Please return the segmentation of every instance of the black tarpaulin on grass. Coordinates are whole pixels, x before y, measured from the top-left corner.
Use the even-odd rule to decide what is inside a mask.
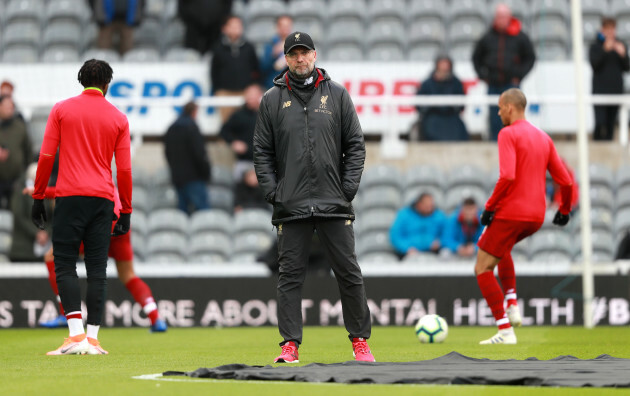
[[[529,358],[525,360],[495,360],[471,358],[454,352],[441,357],[427,361],[389,363],[385,362],[368,363],[351,361],[342,363],[327,364],[315,363],[299,367],[291,366],[250,366],[242,364],[232,364],[211,368],[200,368],[191,372],[183,372],[169,371],[162,374],[166,376],[178,375],[199,378],[310,382],[401,384],[459,384],[547,386],[578,387],[630,387],[630,359],[615,358],[608,355],[602,355],[594,359],[584,360],[571,356],[562,356],[549,360],[539,360],[535,358]]]

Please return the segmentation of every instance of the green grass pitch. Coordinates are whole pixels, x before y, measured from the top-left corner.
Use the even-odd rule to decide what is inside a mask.
[[[338,395],[383,395],[442,394],[504,395],[547,394],[630,394],[630,390],[473,386],[385,385],[355,385],[201,380],[182,378],[154,380],[140,380],[131,377],[171,370],[186,371],[232,363],[267,366],[279,352],[277,329],[272,327],[258,328],[209,328],[171,329],[165,334],[150,334],[147,329],[102,329],[100,335],[101,344],[111,353],[107,356],[45,356],[45,352],[60,345],[68,330],[0,330],[0,395],[105,395],[112,396],[135,395]],[[401,327],[374,327],[370,345],[377,361],[415,361],[435,358],[453,351],[472,357],[496,359],[524,359],[528,357],[547,359],[562,355],[571,355],[585,359],[607,354],[617,357],[630,358],[630,335],[627,327],[600,327],[590,330],[579,327],[529,327],[517,329],[518,346],[479,346],[478,341],[494,334],[495,329],[487,327],[451,327],[445,344],[421,344],[416,340],[413,328]],[[300,350],[300,364],[341,362],[352,359],[351,347],[344,329],[339,327],[306,327],[304,333],[304,342]]]

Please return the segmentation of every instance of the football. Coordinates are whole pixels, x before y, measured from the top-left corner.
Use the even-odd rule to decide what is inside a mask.
[[[421,343],[441,343],[446,339],[448,332],[448,326],[445,319],[438,315],[432,314],[428,314],[419,319],[415,328],[416,335]]]

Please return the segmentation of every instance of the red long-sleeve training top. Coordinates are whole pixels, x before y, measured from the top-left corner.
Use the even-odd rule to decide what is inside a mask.
[[[572,189],[572,180],[561,159],[558,155],[552,140],[548,135],[525,120],[518,120],[500,131],[498,138],[498,145],[500,169],[500,175],[493,192],[486,204],[486,210],[495,211],[495,218],[525,221],[543,221],[546,209],[546,172],[548,169],[555,182],[561,187],[562,202],[559,209],[561,213],[567,214],[571,211]]]
[[[78,196],[100,197],[114,201],[114,188],[111,167],[112,159],[115,153],[118,186],[123,213],[131,213],[132,183],[129,124],[125,115],[105,99],[101,91],[93,88],[88,88],[79,95],[55,104],[48,119],[39,158],[33,199],[43,199],[58,147],[60,152],[59,173],[56,185],[55,197]]]

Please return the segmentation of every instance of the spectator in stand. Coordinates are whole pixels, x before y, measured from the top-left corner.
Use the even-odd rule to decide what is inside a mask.
[[[442,246],[440,239],[443,233],[446,220],[444,213],[435,207],[433,196],[429,193],[423,193],[409,206],[405,207],[399,211],[393,224],[390,229],[390,240],[396,252],[402,257],[417,254],[421,252],[427,252],[438,253]]]
[[[14,90],[14,86],[10,81],[6,80],[4,80],[0,85],[0,96],[7,96],[11,98],[14,102],[14,108],[15,116],[19,118],[24,121],[24,118],[19,110],[17,105],[13,97]]]
[[[209,201],[207,189],[207,185],[211,180],[211,165],[206,151],[203,137],[195,121],[198,107],[194,102],[189,102],[184,107],[181,115],[168,129],[164,137],[165,154],[170,170],[172,181],[177,191],[178,199],[178,208],[185,213],[190,214],[195,211],[209,208]]]
[[[497,5],[492,27],[481,38],[477,43],[474,50],[472,60],[476,71],[479,78],[488,84],[488,95],[498,95],[510,88],[518,88],[522,80],[531,70],[535,61],[535,51],[529,38],[521,29],[521,22],[512,16],[510,8],[503,3]],[[496,142],[499,131],[504,127],[498,114],[498,106],[490,106],[489,114],[490,122],[490,139]]]
[[[238,212],[244,209],[265,209],[271,211],[272,207],[264,198],[264,194],[259,185],[253,164],[250,164],[250,168],[243,172],[240,180],[235,184],[234,197],[234,213]]]
[[[240,17],[231,14],[227,19],[222,28],[222,36],[220,41],[214,46],[211,64],[210,77],[213,91],[215,96],[242,96],[246,87],[258,81],[259,77],[259,64],[254,46],[243,38],[243,24]],[[219,111],[222,123],[227,121],[237,107],[221,107]]]
[[[32,223],[31,216],[31,208],[34,201],[30,195],[24,195],[28,188],[33,189],[37,165],[36,163],[31,163],[25,173],[19,179],[13,192],[11,199],[11,210],[13,214],[13,218],[12,245],[9,253],[9,257],[12,262],[32,262],[41,261],[47,250],[52,247],[52,242],[50,238],[50,224],[46,225],[44,230],[39,229]],[[50,211],[50,207],[46,209]]]
[[[447,219],[442,239],[443,249],[449,254],[453,253],[462,258],[467,258],[474,257],[477,251],[476,244],[481,234],[483,227],[479,222],[481,211],[473,197],[464,199],[460,208],[452,215]]]
[[[616,37],[616,19],[603,17],[601,31],[597,33],[596,40],[591,44],[589,52],[589,60],[593,69],[592,82],[592,94],[622,94],[624,89],[623,72],[630,71],[630,62],[626,45]],[[593,138],[597,140],[612,140],[619,107],[618,105],[594,105],[595,117],[595,128]]]
[[[228,120],[222,127],[220,131],[220,135],[230,147],[235,155],[237,160],[234,166],[234,180],[240,180],[244,171],[249,169],[253,163],[253,139],[255,126],[263,93],[259,85],[256,84],[248,86],[244,92],[245,104],[235,112],[231,116]]]
[[[24,173],[27,167],[32,161],[32,147],[25,122],[15,114],[15,107],[12,98],[8,96],[0,96],[0,208],[8,209],[13,190],[17,181]]]
[[[262,83],[265,89],[274,87],[273,79],[285,70],[287,66],[284,54],[284,42],[286,38],[293,30],[293,19],[288,15],[281,15],[276,20],[276,34],[264,47],[264,52],[260,62],[261,64]]]
[[[144,0],[90,0],[94,15],[95,20],[100,28],[97,41],[98,47],[104,49],[114,49],[114,35],[118,34],[118,51],[122,56],[133,47],[133,29],[139,25],[142,19],[142,14],[144,7]]]
[[[219,38],[221,33],[221,26],[226,17],[231,13],[232,4],[232,0],[178,0],[178,10],[179,16],[186,26],[184,45],[188,48],[196,49],[200,54],[204,54],[213,47]]]
[[[463,110],[463,106],[418,106],[417,109],[420,115],[420,132],[422,140],[437,141],[464,141],[469,139],[469,135],[463,122],[460,117],[460,114]],[[419,95],[464,95],[463,86],[461,82],[453,73],[453,62],[448,56],[442,55],[435,60],[435,67],[430,77],[423,81],[417,93]]]

